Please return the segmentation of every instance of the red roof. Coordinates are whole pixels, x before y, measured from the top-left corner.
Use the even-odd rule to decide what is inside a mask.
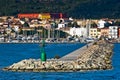
[[[39,14],[33,13],[29,14],[18,14],[18,18],[38,18]]]

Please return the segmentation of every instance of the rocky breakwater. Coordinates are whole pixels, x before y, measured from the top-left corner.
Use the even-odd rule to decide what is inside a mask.
[[[112,63],[111,59],[113,52],[113,44],[110,43],[106,41],[102,40],[99,41],[94,43],[93,44],[93,45],[88,48],[85,52],[78,57],[77,61],[80,68],[80,69],[87,70],[102,70],[111,69],[112,67]]]
[[[7,70],[10,71],[8,70],[13,71],[26,71],[41,72],[48,72],[53,71],[51,72],[56,71],[72,71],[74,67],[74,62],[72,61],[67,62],[69,61],[63,61],[51,60],[53,61],[49,60],[51,61],[41,62],[40,59],[36,60],[37,59],[31,59],[25,60],[27,59],[23,60],[17,63],[15,63],[12,65],[3,69],[3,70]]]
[[[111,44],[103,40],[96,42],[92,45],[88,47],[87,46],[84,52],[80,52],[80,56],[79,54],[78,57],[75,61],[61,61],[56,59],[54,60],[48,60],[45,62],[41,62],[38,58],[37,60],[35,59],[30,59],[26,60],[26,59],[14,64],[8,67],[6,67],[2,70],[19,71],[26,71],[41,72],[56,71],[54,72],[59,71],[57,72],[63,71],[61,72],[70,71],[75,71],[92,70],[103,70],[110,69],[112,68],[111,61],[113,46],[113,44]]]

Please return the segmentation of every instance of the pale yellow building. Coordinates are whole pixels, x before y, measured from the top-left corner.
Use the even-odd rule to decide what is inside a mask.
[[[91,38],[99,38],[101,36],[101,32],[100,29],[96,28],[90,28],[89,35]]]

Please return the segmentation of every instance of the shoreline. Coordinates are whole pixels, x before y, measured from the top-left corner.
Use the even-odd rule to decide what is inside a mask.
[[[41,69],[43,70],[39,69],[18,69],[20,70],[16,69],[8,69],[6,68],[5,70],[5,68],[1,70],[7,71],[18,72],[81,72],[94,71],[101,71],[108,70],[112,70],[114,68],[110,67],[112,68],[106,68],[98,69],[100,68],[90,69],[68,69],[70,70],[66,69],[63,70],[59,69]]]
[[[0,44],[42,44],[42,42],[0,42]],[[82,42],[45,42],[45,44],[63,44],[67,43],[68,44],[80,43]],[[84,43],[82,44],[86,44],[88,43]]]

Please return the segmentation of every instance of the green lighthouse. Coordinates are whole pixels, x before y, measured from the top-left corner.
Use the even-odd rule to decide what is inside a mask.
[[[42,63],[44,61],[46,61],[46,55],[44,47],[45,47],[45,42],[43,38],[41,46],[41,59]]]

